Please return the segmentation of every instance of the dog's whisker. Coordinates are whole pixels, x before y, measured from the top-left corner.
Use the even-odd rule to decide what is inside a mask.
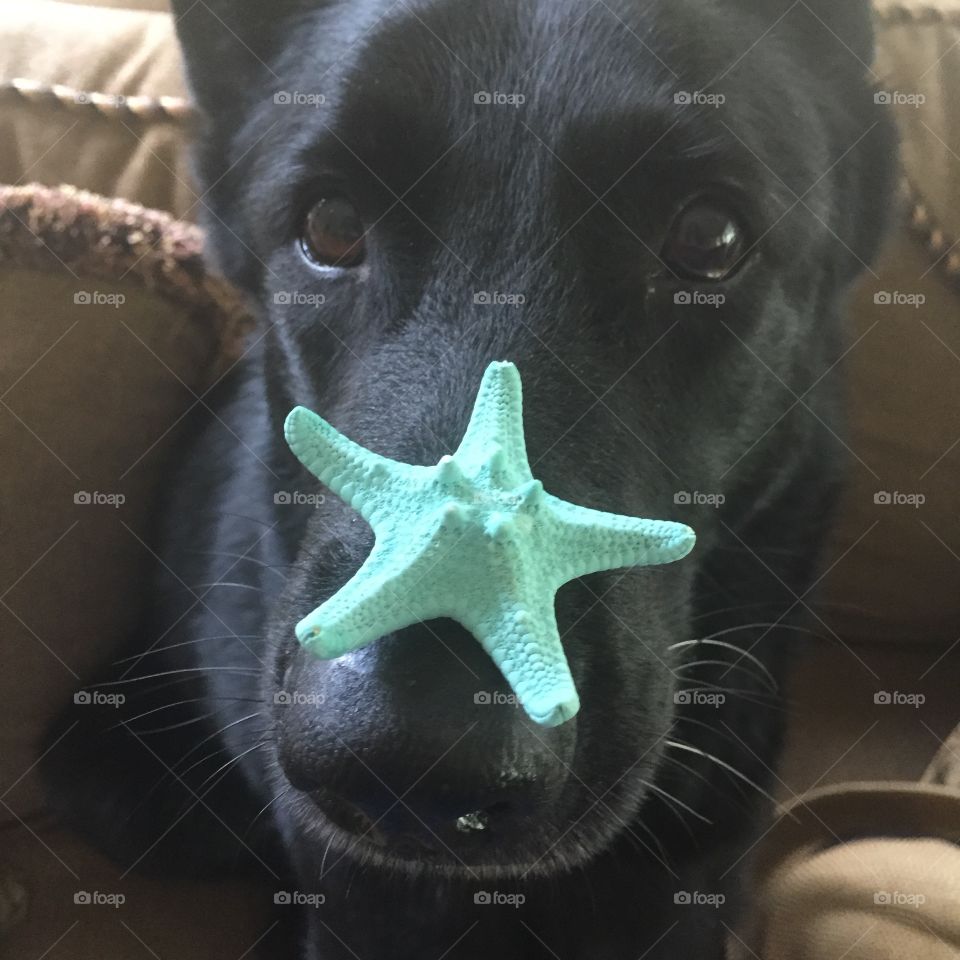
[[[138,661],[148,656],[208,641],[229,640],[263,640],[263,636],[259,634],[227,634],[223,635],[210,635],[159,647],[154,647],[138,654],[113,661],[112,666],[118,666],[129,662]]]
[[[727,731],[718,729],[711,724],[697,718],[686,716],[677,718],[677,725],[688,724],[698,727],[719,738],[734,747],[738,749],[741,745],[732,734]]]
[[[624,836],[638,848],[642,850],[666,867],[672,873],[673,871],[667,854],[660,840],[652,829],[639,817],[633,821],[632,825],[641,828],[646,835],[650,837],[659,852],[659,856],[630,829],[624,830]]]
[[[250,822],[243,835],[242,839],[246,841],[251,831],[256,823],[267,811],[272,806],[285,796],[293,787],[288,784],[258,811]],[[322,862],[321,864],[321,877],[322,875]]]
[[[178,770],[182,763],[196,750],[231,727],[259,715],[255,713],[226,725],[200,742],[162,773],[133,808],[134,812],[144,805],[168,779],[182,779],[191,771],[226,750],[226,745],[221,745],[185,770]]]
[[[745,664],[735,663],[718,659],[700,659],[679,664],[672,672],[676,676],[686,671],[702,667],[725,667],[724,676],[731,671],[736,670],[755,681],[775,695],[779,689],[766,673],[758,673]]]
[[[183,770],[180,769],[181,764],[200,748],[212,740],[220,737],[229,730],[252,719],[263,715],[261,710],[227,723],[196,744],[181,757],[171,768],[171,772],[185,775],[199,765],[208,760],[218,752],[227,749],[226,745],[222,745],[213,753],[205,755],[202,759]]]
[[[139,720],[156,713],[175,708],[175,707],[195,703],[206,703],[210,700],[216,698],[198,697],[193,697],[176,701],[159,706],[143,712],[133,717],[123,719],[102,731],[104,733],[109,733],[122,727],[129,726]],[[139,735],[144,735],[145,731],[136,730],[135,733]],[[213,713],[205,715],[210,717]]]
[[[131,684],[161,677],[190,674],[197,675],[202,675],[213,672],[231,673],[237,675],[259,677],[259,671],[253,668],[246,668],[219,666],[206,666],[204,667],[181,668],[111,681],[96,684],[99,688]]]
[[[276,523],[271,523],[259,518],[241,514],[235,512],[222,510],[211,511],[211,515],[224,518],[238,519],[257,524],[271,530],[276,527]],[[250,549],[257,544],[255,542]]]
[[[256,750],[268,744],[270,739],[257,742],[237,755],[233,756],[200,783],[196,788],[188,787],[189,796],[184,801],[177,815],[179,817],[185,816],[191,807],[206,800],[206,799],[229,774],[230,770],[245,757]],[[221,776],[205,790],[206,785],[219,774]]]
[[[325,869],[326,861],[334,840],[334,835],[331,833],[324,847],[324,851],[321,860],[318,876],[318,878],[322,880],[325,876]]]
[[[775,630],[786,630],[794,632],[807,634],[819,640],[830,640],[827,636],[804,625],[785,622],[771,621],[773,622],[757,622],[729,627],[706,635],[705,639],[711,639],[748,630],[766,629],[770,631]]]
[[[145,699],[162,690],[185,685],[191,685],[202,690],[206,688],[202,675],[193,674],[188,676],[180,676],[143,688],[134,688],[126,694],[130,700],[134,698],[141,700]]]
[[[227,704],[232,703],[250,703],[265,704],[264,699],[252,697],[234,697],[218,695],[219,696],[207,696],[188,698],[163,704],[145,711],[133,717],[127,718],[101,731],[101,733],[109,733],[123,726],[128,726],[137,720],[178,706],[194,703],[222,702]],[[139,734],[143,731],[134,731]]]
[[[189,551],[190,554],[197,556],[219,557],[221,558],[232,559],[243,562],[247,562],[275,573],[285,579],[279,572],[282,569],[289,569],[293,564],[289,562],[285,563],[273,564],[251,555],[236,553],[225,551],[198,551]]]
[[[205,786],[219,774],[223,771],[225,776],[227,771],[235,765],[241,760],[255,750],[267,745],[270,741],[268,738],[257,742],[240,753],[232,757],[206,778],[195,788],[195,792],[203,796],[207,795],[203,791]],[[220,781],[211,785],[207,793],[211,792],[217,786]]]
[[[681,741],[669,739],[665,741],[667,746],[694,754],[715,763],[729,773],[748,785],[775,806],[777,802],[776,798],[761,786],[729,763],[709,752]]]
[[[674,795],[655,784],[647,781],[641,781],[646,787],[662,797],[667,803],[668,807],[674,804],[689,813],[697,819],[706,824],[712,826],[714,822]],[[678,813],[680,820],[689,831],[689,826]]]
[[[694,767],[684,762],[680,758],[664,754],[662,759],[680,769],[687,776],[691,776],[699,780],[709,788],[712,793],[717,790],[717,784]],[[740,805],[742,809],[749,812],[751,808],[747,802],[747,792],[740,782],[736,780],[728,781],[737,792],[741,801]]]
[[[213,710],[199,716],[194,717],[175,723],[164,726],[135,731],[138,736],[147,736],[160,734],[193,725],[210,719],[216,716],[224,710]]]
[[[738,658],[744,658],[755,664],[767,679],[772,690],[776,691],[780,688],[774,676],[767,666],[756,656],[751,652],[731,643],[715,639],[715,634],[710,636],[691,640],[683,641],[667,646],[667,650],[681,649],[693,645],[699,645],[714,646],[726,649],[737,654]],[[734,666],[738,665],[735,660]],[[727,661],[718,661],[724,663]]]
[[[229,588],[247,590],[258,593],[264,593],[263,588],[251,584],[234,581],[213,581],[191,585],[188,589],[194,592],[202,590],[207,591],[217,588]]]

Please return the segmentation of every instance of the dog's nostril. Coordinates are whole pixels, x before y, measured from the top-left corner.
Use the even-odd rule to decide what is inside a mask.
[[[377,822],[358,806],[343,799],[330,791],[318,788],[309,792],[309,796],[325,813],[328,818],[340,828],[356,834],[368,836],[372,839],[377,839],[376,830]]]
[[[457,842],[474,845],[505,841],[526,831],[528,819],[536,806],[519,797],[497,798],[478,791],[471,797],[465,790],[452,795],[448,781],[442,789],[396,793],[383,790],[378,782],[362,784],[352,779],[337,786],[314,787],[306,792],[326,819],[341,829],[378,846],[388,846],[397,853],[403,845],[414,844],[438,853]]]

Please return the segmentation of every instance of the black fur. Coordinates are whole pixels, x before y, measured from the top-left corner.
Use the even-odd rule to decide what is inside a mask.
[[[760,0],[417,0],[174,2],[191,82],[207,122],[197,159],[213,250],[224,270],[260,304],[263,322],[247,358],[221,385],[182,457],[158,537],[161,565],[153,605],[125,658],[90,685],[127,694],[122,709],[74,708],[50,737],[77,723],[44,760],[55,799],[77,826],[126,866],[216,874],[245,865],[279,889],[325,894],[324,906],[302,910],[302,956],[310,958],[714,958],[738,912],[747,855],[761,827],[784,714],[768,680],[784,678],[795,637],[809,624],[809,596],[845,457],[837,360],[844,349],[843,299],[879,243],[892,182],[893,134],[867,80],[872,43],[867,2]],[[595,574],[560,590],[557,617],[584,707],[573,722],[539,729],[516,708],[475,704],[476,691],[505,692],[503,680],[471,636],[447,620],[407,629],[339,662],[310,661],[295,645],[293,623],[351,576],[371,546],[370,530],[336,497],[314,506],[274,503],[278,491],[323,492],[283,446],[280,423],[294,403],[307,404],[368,448],[410,462],[432,463],[458,445],[482,371],[491,359],[513,359],[523,375],[529,458],[549,491],[574,502],[633,515],[684,519],[699,533],[694,555],[669,567]],[[670,219],[687,199],[706,190],[740,212],[753,242],[745,267],[727,282],[691,284],[664,267],[658,256]],[[365,266],[335,276],[316,270],[301,255],[297,238],[304,211],[333,184],[351,194],[371,228]],[[481,90],[524,94],[521,107],[475,104]],[[676,305],[677,291],[723,293],[721,306]],[[476,304],[478,290],[523,294],[522,306]],[[676,104],[679,90],[723,94],[722,106]],[[722,506],[675,503],[680,490],[724,494]],[[279,91],[324,95],[321,107],[275,103]],[[474,902],[478,890],[526,897],[521,907]],[[479,809],[489,817],[486,831],[462,832],[456,818]],[[723,706],[675,702],[691,690],[725,694]],[[723,905],[683,904],[682,892],[725,897]],[[296,692],[298,703],[275,703],[279,691]]]

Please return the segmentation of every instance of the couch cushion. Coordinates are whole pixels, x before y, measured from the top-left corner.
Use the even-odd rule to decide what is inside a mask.
[[[955,641],[960,629],[960,593],[957,574],[960,557],[960,370],[960,116],[960,0],[876,0],[877,54],[874,71],[878,100],[890,105],[902,137],[904,189],[898,222],[879,264],[865,276],[851,307],[853,348],[836,374],[848,376],[851,394],[850,483],[833,540],[822,595],[826,605],[820,626],[838,636],[866,639]]]
[[[184,144],[191,115],[170,15],[158,12],[94,7],[51,0],[0,0],[0,182],[15,183],[37,182],[53,186],[66,182],[108,196],[117,196],[188,218],[196,213],[198,197],[192,187]]]
[[[729,938],[729,960],[821,960],[830,956],[852,960],[953,960],[960,952],[960,791],[943,784],[870,782],[818,789],[786,805],[753,854],[758,886],[753,909],[743,930]]]
[[[874,69],[879,95],[887,99],[895,112],[903,137],[902,151],[905,174],[912,188],[923,195],[924,201],[947,233],[954,238],[960,236],[960,110],[956,95],[960,82],[960,55],[956,49],[960,38],[960,0],[911,0],[896,2],[877,0],[876,7],[880,40]],[[960,251],[953,251],[951,264],[960,268]]]
[[[200,232],[165,215],[71,190],[0,187],[0,292],[4,305],[0,344],[0,483],[0,653],[0,951],[5,956],[129,960],[152,955],[197,960],[246,955],[271,929],[272,890],[245,883],[164,882],[122,872],[45,815],[35,773],[40,735],[51,718],[138,621],[144,582],[154,561],[148,545],[159,487],[186,414],[203,415],[203,394],[240,356],[248,319],[235,296],[203,267]],[[125,896],[123,908],[86,904],[74,898],[86,892]]]
[[[183,418],[191,411],[203,412],[202,393],[239,354],[245,322],[241,306],[225,286],[207,275],[201,260],[199,233],[165,215],[71,191],[0,188],[0,289],[5,307],[0,337],[0,461],[9,466],[0,476],[0,528],[4,545],[0,557],[0,644],[6,669],[0,672],[0,795],[16,781],[0,812],[29,813],[37,802],[31,771],[40,731],[98,661],[105,658],[139,615],[143,581],[153,561],[146,545],[165,462]],[[23,677],[42,678],[42,683],[24,684]]]
[[[821,620],[815,625],[824,632],[849,639],[954,641],[960,629],[960,591],[957,587],[960,558],[960,386],[960,308],[955,281],[935,266],[908,222],[895,231],[873,275],[867,273],[851,306],[851,350],[831,376],[845,377],[850,396],[847,487],[829,549],[826,574],[821,585]],[[917,306],[912,297],[924,298]]]

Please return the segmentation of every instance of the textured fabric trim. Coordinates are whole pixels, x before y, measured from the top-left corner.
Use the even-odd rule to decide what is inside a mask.
[[[14,78],[0,86],[0,95],[22,100],[30,106],[52,106],[85,115],[97,115],[110,119],[155,123],[159,122],[184,123],[195,117],[195,108],[191,101],[184,98],[167,96],[153,97],[144,95],[124,96],[93,91],[87,91],[60,84],[51,85],[25,78]]]
[[[201,317],[219,335],[222,359],[240,356],[246,335],[253,326],[252,311],[233,287],[209,269],[203,255],[203,233],[197,226],[178,220],[168,214],[122,200],[110,199],[68,186],[53,188],[34,184],[22,186],[0,185],[0,265],[43,270],[68,270],[80,279],[131,280]]]

